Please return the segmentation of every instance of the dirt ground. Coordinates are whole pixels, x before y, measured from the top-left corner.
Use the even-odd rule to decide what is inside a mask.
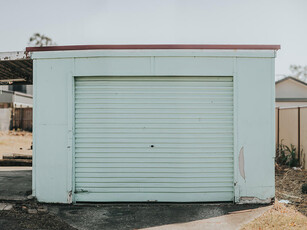
[[[305,170],[299,171],[301,170],[295,170],[291,168],[279,167],[277,165],[276,170],[276,176],[275,180],[276,192],[276,199],[281,200],[289,200],[291,203],[288,205],[294,207],[300,212],[306,216],[307,216],[307,194],[303,194],[302,191],[302,185],[307,182],[307,171]]]
[[[0,132],[0,159],[2,159],[3,154],[9,154],[14,153],[21,154],[32,155],[31,145],[32,141],[32,133],[23,131],[7,131],[5,132]]]
[[[276,199],[274,206],[268,211],[258,218],[244,226],[241,230],[259,230],[280,229],[307,230],[307,194],[302,194],[302,185],[307,182],[307,171],[305,170],[296,169],[276,165],[275,179]],[[277,201],[281,200],[287,200],[291,202],[288,204],[282,204]]]
[[[286,207],[285,205],[281,204],[276,201],[272,208],[259,217],[242,227],[241,230],[269,230],[273,229],[294,230],[307,230],[307,217],[302,214],[296,210],[292,207]]]

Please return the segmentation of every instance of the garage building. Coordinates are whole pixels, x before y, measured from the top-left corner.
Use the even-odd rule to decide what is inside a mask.
[[[34,106],[34,150],[33,173],[33,194],[41,202],[73,203],[78,202],[203,202],[226,201],[239,203],[268,203],[274,196],[274,155],[275,151],[274,124],[274,60],[279,46],[273,45],[100,45],[96,46],[76,46],[28,47],[33,63]]]

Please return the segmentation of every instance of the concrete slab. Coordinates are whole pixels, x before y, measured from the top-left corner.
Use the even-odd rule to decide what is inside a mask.
[[[241,229],[242,225],[246,224],[262,215],[265,212],[269,210],[272,206],[264,207],[254,209],[250,209],[242,211],[232,212],[226,215],[221,216],[207,219],[185,223],[174,224],[142,229],[145,230],[213,230],[211,229],[218,230],[234,230]]]
[[[140,229],[161,226],[153,229],[191,229],[195,230],[202,229],[237,229],[238,226],[256,217],[266,210],[269,207],[256,205],[211,204],[99,204],[97,205],[50,205],[48,208],[50,213],[54,214],[73,227],[81,230],[92,229],[92,230],[99,229]],[[208,225],[211,228],[204,228]]]
[[[13,171],[11,167],[0,167],[0,200],[25,200],[27,199],[27,195],[31,194],[32,188],[32,170],[14,170]],[[8,169],[11,168],[11,170]]]

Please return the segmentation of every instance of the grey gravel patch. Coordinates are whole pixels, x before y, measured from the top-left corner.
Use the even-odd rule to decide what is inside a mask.
[[[30,195],[28,195],[27,198],[29,200],[33,200],[34,198],[34,196]]]
[[[26,211],[30,214],[37,214],[37,210],[35,209],[29,209]]]
[[[39,206],[37,209],[38,212],[41,213],[47,213],[48,211],[48,210],[47,206]]]
[[[13,205],[9,204],[2,210],[6,210],[7,211],[12,209],[13,207]]]
[[[13,207],[13,205],[12,204],[4,203],[0,203],[0,211],[8,211],[12,209]]]

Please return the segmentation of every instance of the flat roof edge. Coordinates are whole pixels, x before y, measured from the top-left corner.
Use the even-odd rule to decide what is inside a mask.
[[[215,45],[195,44],[187,45],[181,44],[151,44],[145,45],[146,44],[142,45],[81,45],[59,46],[33,47],[27,47],[26,52],[52,51],[80,50],[113,50],[136,49],[211,49],[232,50],[278,50],[282,47],[279,45]]]

